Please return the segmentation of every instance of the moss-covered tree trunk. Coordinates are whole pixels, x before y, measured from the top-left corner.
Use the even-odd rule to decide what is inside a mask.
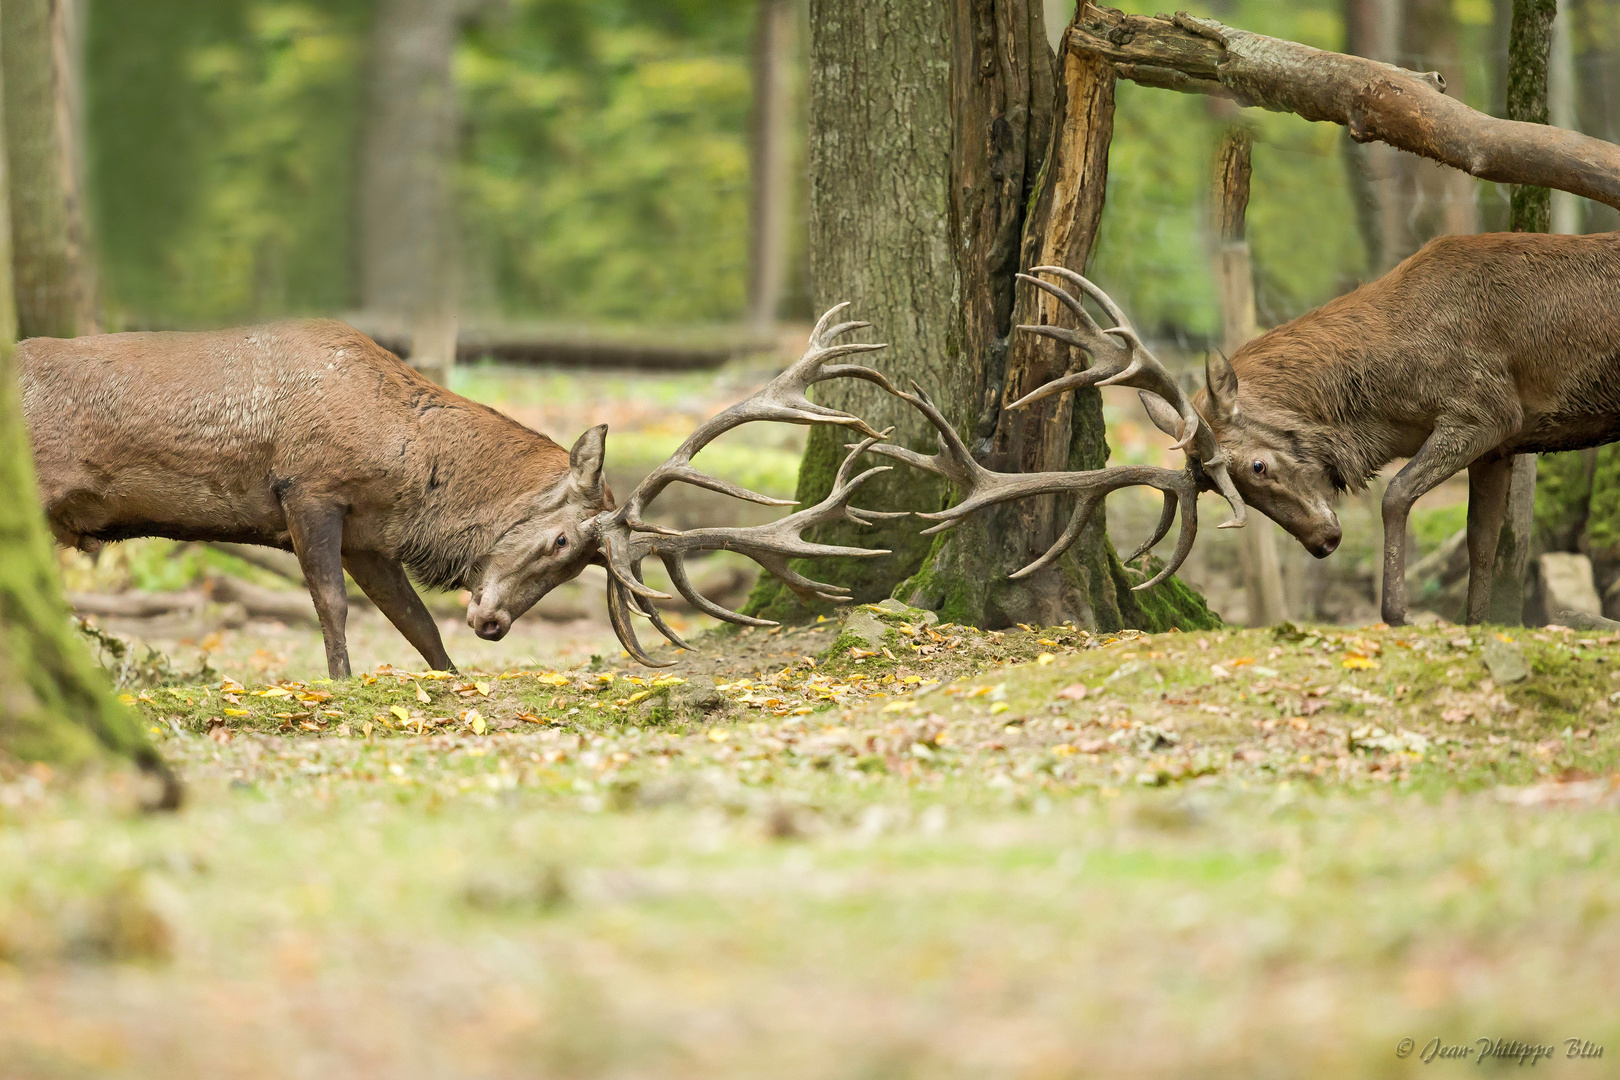
[[[99,304],[92,263],[87,251],[88,233],[81,187],[78,0],[5,0],[0,6],[0,55],[7,109],[5,136],[12,182],[10,222],[15,241],[13,262],[16,309],[23,336],[67,337],[99,331]]]
[[[852,301],[850,315],[874,324],[865,340],[886,341],[890,349],[861,358],[900,383],[914,378],[934,396],[953,423],[970,426],[977,411],[975,366],[961,347],[957,310],[960,293],[952,243],[950,4],[895,0],[811,0],[808,49],[809,256],[812,297],[817,314],[841,301]],[[893,550],[890,557],[868,560],[819,560],[814,571],[818,578],[850,586],[859,601],[881,600],[914,570],[929,546],[914,519],[863,529],[845,523],[817,530],[819,541]],[[840,379],[817,387],[818,401],[865,416],[877,429],[893,426],[895,442],[931,452],[933,431],[916,411],[867,383]],[[869,484],[860,504],[885,509],[928,510],[940,508],[949,492],[939,479],[899,468]],[[816,428],[811,433],[799,477],[797,498],[810,505],[826,496],[849,439],[842,429]],[[750,611],[772,618],[801,619],[809,612],[775,578],[764,577],[750,601]]]
[[[164,805],[176,805],[180,791],[142,733],[137,717],[113,700],[103,678],[72,631],[57,576],[51,541],[40,509],[29,443],[23,421],[13,360],[17,326],[10,271],[12,246],[7,214],[0,214],[0,755],[73,767],[112,750],[165,777]],[[0,209],[8,205],[6,159],[0,144]],[[7,101],[0,89],[0,133]],[[8,48],[0,53],[9,63],[17,54]]]
[[[1514,0],[1510,36],[1506,108],[1508,119],[1548,124],[1548,67],[1557,0]],[[1500,536],[1493,572],[1490,621],[1513,625],[1523,622],[1524,592],[1531,550],[1537,469],[1534,455],[1521,455],[1515,459],[1508,498],[1508,511]],[[1551,200],[1548,188],[1514,186],[1511,197],[1511,230],[1518,232],[1545,232],[1550,229]]]
[[[1047,42],[1040,0],[962,0],[940,5],[893,5],[821,0],[811,8],[812,271],[819,303],[851,298],[895,348],[878,360],[891,373],[923,384],[986,466],[1008,472],[1099,468],[1108,459],[1100,396],[1094,391],[1054,398],[1014,414],[1005,405],[1085,359],[1049,339],[1014,334],[1014,325],[1066,318],[1044,294],[1015,286],[1017,271],[1044,262],[1084,269],[1101,215],[1113,113],[1113,72],[1106,64],[1071,56],[1059,70]],[[1021,582],[1006,577],[1055,541],[1073,506],[1069,498],[1042,497],[980,513],[929,545],[914,520],[863,533],[839,530],[837,540],[892,548],[891,558],[831,569],[832,579],[855,586],[859,600],[890,595],[940,611],[947,619],[990,627],[1071,620],[1099,629],[1207,625],[1213,618],[1197,596],[1173,580],[1145,595],[1128,591],[1141,578],[1121,565],[1106,536],[1101,514],[1061,564]],[[830,391],[825,400],[863,414],[878,427],[894,424],[903,442],[932,452],[933,434],[907,409],[862,383]],[[934,478],[898,469],[865,506],[938,509],[953,495]],[[820,499],[840,455],[841,436],[816,433],[801,471],[800,498]],[[796,608],[769,582],[755,595],[754,610],[791,618]],[[905,261],[899,277],[890,276],[895,253]]]

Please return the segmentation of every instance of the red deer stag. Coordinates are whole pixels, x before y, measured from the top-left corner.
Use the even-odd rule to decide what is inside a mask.
[[[1138,387],[1158,428],[1199,449],[1179,487],[1140,468],[1003,477],[980,470],[936,415],[945,454],[920,461],[895,446],[875,450],[952,477],[970,496],[943,516],[949,522],[976,507],[1025,495],[1075,491],[1084,495],[1064,539],[1024,574],[1051,562],[1075,539],[1106,490],[1143,482],[1166,490],[1165,514],[1149,547],[1167,532],[1179,502],[1185,519],[1181,542],[1166,572],[1178,566],[1192,543],[1194,487],[1236,485],[1236,494],[1285,528],[1319,559],[1334,552],[1342,535],[1333,505],[1344,491],[1357,490],[1393,459],[1408,458],[1383,495],[1384,549],[1382,616],[1392,626],[1406,621],[1405,554],[1408,515],[1416,499],[1465,467],[1469,473],[1468,536],[1470,575],[1466,619],[1481,622],[1488,612],[1491,579],[1513,455],[1580,449],[1620,440],[1620,234],[1565,236],[1522,233],[1437,238],[1382,277],[1246,344],[1229,361],[1215,354],[1207,364],[1207,384],[1190,405],[1150,357],[1118,307],[1088,280],[1060,268],[1035,268],[1065,278],[1095,300],[1117,324],[1101,331],[1074,297],[1041,280],[1019,275],[1063,301],[1083,326],[1077,331],[1049,325],[1020,327],[1073,345],[1093,355],[1093,367],[1049,382],[1010,407],[1080,387],[1121,382]]]
[[[405,569],[430,586],[471,590],[468,622],[481,637],[498,641],[538,599],[594,562],[608,567],[609,616],[627,651],[650,665],[630,625],[635,612],[683,647],[652,605],[667,597],[642,582],[641,561],[657,555],[689,602],[718,619],[770,626],[714,604],[693,589],[683,561],[694,552],[725,549],[747,554],[807,598],[847,599],[847,589],[810,580],[787,567],[788,558],[879,555],[885,552],[808,543],[799,534],[816,523],[884,516],[850,508],[850,497],[881,467],[853,475],[854,452],[825,500],[768,525],[678,532],[642,520],[648,504],[671,482],[684,482],[765,505],[789,505],[695,470],[690,459],[721,432],[754,420],[843,425],[866,435],[861,451],[881,437],[859,418],[809,402],[804,393],[814,383],[843,376],[888,383],[872,369],[829,361],[884,346],[834,342],[866,323],[831,324],[842,304],[821,318],[801,359],[757,393],[707,421],[619,507],[603,478],[606,425],[587,430],[570,450],[500,414],[430,383],[358,331],[335,321],[314,321],[203,333],[126,333],[71,339],[30,339],[18,347],[24,408],[49,521],[59,543],[93,552],[106,542],[144,536],[254,544],[292,550],[298,557],[322,626],[330,675],[347,676],[345,569],[434,669],[453,670],[434,621],[410,584]]]

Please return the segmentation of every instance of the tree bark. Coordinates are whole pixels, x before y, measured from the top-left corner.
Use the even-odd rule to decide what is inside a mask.
[[[8,112],[5,133],[11,182],[10,225],[14,242],[12,263],[16,308],[22,335],[68,337],[99,331],[99,307],[82,192],[82,140],[78,0],[6,0],[0,7],[0,36]]]
[[[1109,65],[1080,56],[1066,58],[1054,86],[1041,9],[1035,4],[973,5],[959,4],[956,41],[956,211],[964,297],[962,340],[979,368],[981,411],[969,444],[985,466],[1004,473],[1100,468],[1108,454],[1099,393],[1095,389],[1051,398],[1014,413],[1005,406],[1085,360],[1067,347],[1042,336],[1014,333],[1017,325],[1056,322],[1070,317],[1050,296],[1015,282],[1018,270],[1044,264],[1084,271],[1101,221],[1113,124],[1114,78]],[[1215,621],[1196,594],[1174,579],[1143,595],[1129,591],[1141,579],[1122,565],[1107,538],[1102,512],[1059,564],[1017,582],[1005,575],[1038,557],[1057,539],[1073,508],[1073,498],[1043,496],[983,511],[942,537],[916,576],[896,590],[899,598],[940,611],[947,619],[993,627],[1023,622],[1046,626],[1069,619],[1093,629],[1199,627]]]
[[[789,68],[792,30],[796,16],[793,0],[757,0],[753,66],[752,167],[751,179],[748,325],[755,334],[764,335],[772,332],[781,302],[786,274],[786,220],[788,197]]]
[[[1549,122],[1548,77],[1553,22],[1557,12],[1557,0],[1514,0],[1510,37],[1506,108],[1509,120],[1544,126]],[[1534,525],[1534,492],[1537,474],[1536,455],[1519,455],[1514,458],[1508,497],[1508,509],[1500,536],[1493,571],[1490,617],[1492,621],[1512,625],[1523,623],[1524,591]],[[1551,222],[1551,194],[1546,187],[1518,185],[1511,195],[1511,231],[1548,232]]]
[[[951,186],[951,7],[900,0],[810,0],[808,127],[810,284],[816,313],[851,300],[850,316],[875,324],[866,340],[887,341],[889,349],[861,358],[902,385],[916,378],[960,429],[977,414],[975,365],[963,346],[958,327],[959,288],[953,249]],[[814,530],[816,541],[891,549],[892,555],[878,559],[819,560],[810,568],[818,578],[850,586],[859,602],[882,599],[913,572],[930,545],[914,519],[862,529],[846,523]],[[893,441],[923,451],[933,450],[933,430],[922,416],[873,385],[853,380],[835,380],[816,387],[818,401],[865,417],[876,428],[894,427]],[[860,502],[881,509],[934,510],[944,506],[949,488],[939,479],[898,468],[871,481]],[[807,506],[825,497],[850,440],[842,430],[811,429],[795,496]],[[798,621],[810,612],[774,577],[762,577],[747,610],[763,617]]]
[[[1223,315],[1223,347],[1229,356],[1258,334],[1251,253],[1246,237],[1246,214],[1252,171],[1252,133],[1238,124],[1227,129],[1217,148],[1212,188],[1216,246],[1214,276]],[[1287,619],[1276,526],[1262,515],[1251,515],[1243,532],[1240,552],[1250,627],[1274,625]]]
[[[1362,58],[1336,54],[1182,15],[1167,19],[1133,16],[1087,4],[1068,35],[1066,47],[1111,61],[1121,76],[1145,85],[1229,97],[1241,104],[1296,114],[1306,119],[1344,124],[1357,141],[1378,140],[1495,182],[1555,187],[1620,208],[1620,146],[1542,125],[1488,117],[1447,96],[1439,73],[1420,74]]]
[[[1083,269],[1101,214],[1113,109],[1113,75],[1108,65],[1074,56],[1058,85],[1039,0],[958,0],[940,5],[814,0],[811,11],[810,69],[811,261],[817,307],[853,297],[892,347],[871,359],[901,382],[916,378],[987,466],[1003,471],[1099,468],[1108,456],[1099,395],[1093,389],[1011,414],[1003,406],[1071,366],[1070,350],[1033,335],[1013,335],[1013,325],[1060,317],[1035,290],[1016,288],[1017,271],[1044,261]],[[1198,596],[1174,580],[1141,595],[1128,591],[1141,577],[1120,565],[1099,516],[1061,564],[1019,583],[1004,576],[1047,549],[1069,512],[1068,500],[1045,497],[980,513],[931,545],[914,520],[858,532],[844,525],[820,531],[817,540],[891,548],[891,558],[818,567],[868,601],[891,595],[938,610],[951,621],[990,626],[1069,619],[1100,629],[1210,625],[1214,620]],[[895,429],[898,443],[932,453],[934,433],[916,412],[865,383],[827,383],[823,401]],[[942,509],[953,492],[935,477],[897,469],[863,503],[885,509]],[[801,468],[798,499],[820,500],[843,454],[843,435],[814,430]],[[785,589],[765,580],[749,603],[751,613],[790,620],[806,613]]]
[[[439,383],[445,384],[454,363],[459,281],[457,236],[453,192],[457,112],[450,65],[461,23],[480,6],[480,0],[379,0],[373,22],[367,111],[362,134],[359,218],[361,301],[365,309],[408,322],[411,339],[409,363]]]
[[[13,362],[17,325],[11,277],[12,243],[8,213],[0,213],[0,755],[73,767],[111,752],[129,757],[166,781],[156,806],[177,807],[181,789],[144,736],[138,718],[114,701],[83,645],[74,637],[60,589],[51,542],[39,505],[30,445],[23,421]],[[11,207],[4,142],[7,80],[0,80],[0,210]],[[28,59],[5,38],[10,21],[0,25],[0,56],[7,62]]]

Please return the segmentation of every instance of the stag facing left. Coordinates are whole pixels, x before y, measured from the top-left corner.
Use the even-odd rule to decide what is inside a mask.
[[[845,591],[789,571],[786,559],[827,554],[865,556],[883,552],[810,544],[799,538],[801,529],[832,518],[863,519],[847,502],[874,470],[851,476],[848,466],[828,499],[768,526],[674,532],[646,523],[641,514],[660,490],[678,480],[765,504],[782,504],[692,469],[691,456],[724,430],[754,420],[845,425],[873,441],[880,436],[857,417],[811,403],[804,395],[810,384],[842,376],[884,381],[875,371],[833,360],[883,346],[836,341],[866,323],[833,323],[840,306],[822,318],[803,357],[760,392],[705,424],[621,506],[603,480],[606,426],[588,430],[570,450],[508,417],[434,385],[357,330],[335,321],[308,321],[202,333],[130,333],[25,341],[18,347],[23,405],[48,518],[58,543],[92,552],[109,542],[145,536],[264,545],[296,553],[319,617],[330,676],[348,676],[346,571],[435,670],[454,670],[438,629],[406,572],[430,587],[470,589],[469,623],[483,638],[498,639],[545,593],[597,562],[610,569],[609,616],[629,652],[648,663],[629,622],[638,613],[678,642],[651,605],[661,595],[641,582],[641,560],[656,554],[689,602],[721,618],[755,623],[698,595],[685,573],[684,558],[695,551],[726,547],[751,556],[805,594],[842,598]]]

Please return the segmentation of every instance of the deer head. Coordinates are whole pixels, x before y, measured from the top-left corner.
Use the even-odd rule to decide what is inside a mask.
[[[1246,501],[1287,530],[1315,557],[1324,558],[1336,550],[1343,533],[1333,506],[1344,481],[1331,474],[1323,456],[1306,453],[1299,426],[1255,400],[1244,401],[1235,371],[1226,357],[1214,352],[1206,362],[1206,384],[1193,401],[1207,421],[1216,440],[1233,463],[1233,480]]]
[[[677,647],[690,648],[661,618],[653,601],[672,598],[646,585],[641,567],[649,556],[661,560],[676,590],[698,609],[714,617],[743,625],[776,625],[721,607],[695,590],[687,573],[686,558],[696,553],[724,549],[744,554],[778,577],[801,597],[836,601],[849,599],[849,589],[813,580],[789,568],[788,559],[824,556],[876,557],[888,551],[811,543],[800,538],[804,529],[831,520],[847,520],[862,524],[906,515],[857,510],[848,503],[864,483],[890,467],[881,465],[855,474],[854,461],[885,436],[869,427],[861,418],[810,402],[805,393],[812,384],[840,377],[862,378],[897,393],[880,372],[856,365],[830,363],[843,356],[886,348],[883,344],[835,343],[840,336],[870,324],[832,321],[848,304],[840,304],[821,317],[801,358],[761,390],[705,422],[619,505],[602,479],[606,425],[586,431],[570,452],[569,479],[522,523],[504,535],[486,561],[468,613],[469,624],[483,637],[498,641],[518,617],[554,587],[578,575],[588,563],[603,565],[608,571],[608,607],[611,622],[624,648],[641,664],[659,666],[640,645],[633,626],[634,617],[643,617]],[[795,503],[756,493],[695,469],[691,459],[722,433],[753,421],[840,425],[866,436],[846,458],[827,497],[817,504],[765,525],[676,531],[644,521],[648,505],[673,482],[690,484],[763,505],[788,506]]]

